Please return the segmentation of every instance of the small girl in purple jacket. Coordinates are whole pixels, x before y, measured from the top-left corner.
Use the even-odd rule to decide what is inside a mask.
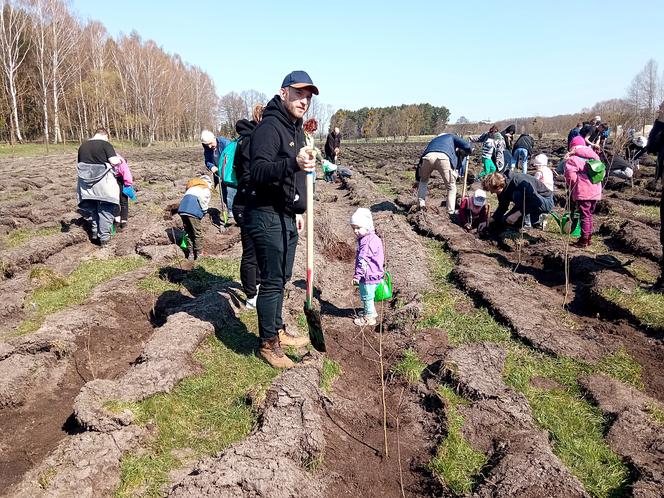
[[[359,285],[360,296],[363,303],[363,314],[354,320],[355,324],[360,326],[369,325],[376,325],[377,314],[374,303],[375,292],[378,284],[384,276],[384,254],[383,243],[374,230],[373,220],[370,210],[366,208],[358,208],[352,216],[350,222],[358,242],[353,280],[353,285]]]

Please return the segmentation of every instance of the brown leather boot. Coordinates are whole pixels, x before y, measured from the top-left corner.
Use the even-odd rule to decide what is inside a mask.
[[[284,328],[279,330],[279,336],[280,344],[284,346],[292,346],[298,348],[306,346],[310,342],[308,337],[293,334],[287,331],[285,325]]]
[[[294,366],[293,361],[285,355],[279,344],[279,337],[278,335],[262,341],[259,351],[259,355],[270,365],[275,368],[290,368]]]

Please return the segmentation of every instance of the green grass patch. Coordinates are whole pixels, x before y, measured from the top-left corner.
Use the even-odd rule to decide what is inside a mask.
[[[212,286],[239,280],[240,258],[216,258],[204,257],[197,261],[193,269],[186,271],[180,269],[176,260],[171,261],[168,266],[160,268],[150,275],[142,279],[137,283],[137,287],[147,291],[154,295],[160,295],[168,291],[179,291],[184,286],[193,295],[197,295],[208,290]],[[178,279],[173,279],[174,272],[180,275]]]
[[[447,332],[450,344],[455,345],[481,341],[502,342],[510,340],[511,334],[509,329],[497,323],[491,316],[485,308],[479,308],[470,313],[459,312],[460,305],[464,303],[466,308],[475,306],[470,298],[455,288],[449,280],[449,276],[454,266],[452,259],[449,254],[445,252],[441,244],[436,242],[428,244],[429,269],[437,290],[424,294],[424,315],[418,324],[418,328],[440,327]]]
[[[158,269],[156,272],[138,281],[137,287],[150,293],[157,296],[169,291],[176,291],[180,290],[180,285],[177,284],[170,281],[166,278],[160,275]]]
[[[320,387],[325,393],[329,394],[332,389],[332,383],[342,372],[340,364],[336,361],[325,358],[323,360],[320,381]]]
[[[61,232],[61,228],[53,226],[54,227],[44,227],[36,229],[30,229],[22,228],[10,231],[0,239],[5,247],[9,249],[20,246],[35,238],[48,236]]]
[[[50,484],[51,480],[56,476],[57,472],[54,467],[49,466],[46,470],[39,474],[38,480],[38,484],[41,489],[47,489]]]
[[[30,143],[10,145],[6,144],[0,144],[0,157],[29,157],[42,156],[48,154],[60,154],[75,153],[80,145],[79,143],[69,142],[65,144],[51,144],[47,147],[44,143]]]
[[[377,190],[386,197],[390,199],[393,199],[397,194],[395,190],[388,184],[376,184]]]
[[[145,259],[133,256],[129,257],[122,257],[105,260],[92,259],[82,263],[69,275],[63,279],[55,279],[51,282],[36,288],[26,300],[25,308],[34,310],[29,318],[20,324],[16,332],[19,335],[37,330],[46,316],[66,308],[80,304],[85,300],[96,286],[119,275],[138,269],[146,263]]]
[[[658,406],[651,405],[647,407],[647,410],[652,419],[657,423],[661,425],[664,425],[664,411],[657,407]]]
[[[308,324],[306,316],[303,312],[298,314],[296,322],[298,329],[301,334],[308,334]]]
[[[75,142],[69,142],[57,144],[49,144],[48,146],[42,142],[31,142],[33,143],[13,144],[15,145],[5,144],[0,144],[0,157],[30,157],[50,155],[74,154],[78,149],[81,143]],[[125,151],[130,148],[138,148],[139,144],[129,141],[123,141],[112,139],[112,143],[116,149]],[[175,144],[171,142],[159,142],[154,144],[160,148],[164,148],[176,146],[189,146],[194,144],[183,143]]]
[[[53,290],[62,288],[67,285],[67,281],[65,277],[59,273],[48,267],[39,265],[30,269],[28,276],[32,285],[42,288],[47,287]]]
[[[660,209],[659,205],[653,206],[642,205],[638,207],[635,213],[637,217],[643,217],[655,220],[660,220]]]
[[[506,383],[526,396],[533,411],[533,416],[537,424],[549,433],[554,452],[581,482],[590,494],[597,497],[608,497],[617,495],[625,488],[628,477],[628,469],[622,460],[609,447],[603,438],[606,421],[599,410],[583,399],[577,381],[579,375],[603,372],[633,384],[640,382],[640,371],[626,352],[620,351],[604,358],[596,366],[569,358],[548,356],[514,344],[509,350],[503,373]],[[548,390],[535,388],[529,384],[533,377],[542,377],[553,380],[559,384],[560,388]]]
[[[487,463],[487,458],[484,454],[473,449],[462,435],[463,417],[459,414],[458,407],[468,402],[459,396],[450,388],[442,385],[437,392],[446,400],[447,435],[438,448],[436,455],[429,464],[432,471],[457,495],[469,494],[482,468]]]
[[[411,384],[417,383],[427,365],[421,361],[414,350],[408,349],[404,351],[401,360],[394,365],[392,369],[392,373],[402,378]]]
[[[640,262],[635,262],[628,266],[629,271],[634,278],[642,282],[649,284],[653,284],[657,279],[657,275],[653,274],[651,270]]]
[[[212,337],[205,341],[195,355],[195,360],[202,366],[203,372],[199,375],[183,380],[171,393],[157,395],[138,403],[126,404],[134,413],[138,424],[152,423],[156,430],[156,437],[147,450],[138,454],[128,454],[123,457],[121,465],[121,484],[115,496],[162,496],[162,488],[168,481],[168,475],[171,470],[183,464],[178,455],[186,452],[189,460],[215,454],[237,441],[247,436],[256,422],[256,414],[246,402],[247,393],[252,393],[254,399],[260,398],[278,372],[254,355],[253,351],[257,344],[257,336],[247,331],[246,319],[251,320],[256,314],[244,312],[241,316],[243,322],[218,332],[219,337]]]
[[[536,423],[548,431],[554,452],[571,471],[577,476],[590,496],[599,497],[620,496],[626,491],[629,471],[622,459],[610,449],[603,437],[606,421],[599,410],[583,400],[571,395],[567,390],[561,389],[546,390],[529,387],[523,391],[532,409]]]
[[[655,293],[636,287],[632,293],[625,293],[615,288],[607,289],[602,292],[602,296],[609,300],[626,309],[644,325],[656,329],[660,329],[664,328],[664,294]]]
[[[508,329],[497,324],[486,310],[480,309],[470,313],[458,313],[459,304],[464,304],[463,309],[468,309],[469,298],[455,289],[449,281],[449,275],[453,267],[453,260],[439,242],[429,246],[429,268],[437,290],[424,297],[425,311],[420,327],[441,327],[447,331],[451,344],[456,345],[477,341],[490,341],[503,343],[509,350],[502,375],[506,383],[527,397],[536,423],[549,434],[554,452],[583,484],[586,490],[594,497],[612,497],[625,492],[629,476],[628,468],[619,456],[614,453],[605,442],[604,435],[607,421],[599,410],[584,399],[577,381],[581,374],[604,373],[638,388],[643,386],[640,366],[625,350],[620,350],[602,359],[595,365],[569,358],[548,356],[522,345],[512,338]],[[457,494],[469,493],[484,461],[484,456],[473,451],[463,439],[460,431],[463,422],[456,409],[462,399],[446,388],[440,393],[448,402],[449,434],[439,448],[436,458],[431,462],[432,469]],[[535,376],[555,381],[561,387],[549,390],[534,388],[530,382]]]
[[[158,204],[153,201],[143,202],[137,204],[137,208],[145,211],[150,214],[158,216],[162,216],[164,213],[164,207]]]
[[[636,388],[642,390],[645,386],[642,376],[642,367],[623,347],[616,352],[606,356],[599,361],[596,366],[596,371],[619,380]]]

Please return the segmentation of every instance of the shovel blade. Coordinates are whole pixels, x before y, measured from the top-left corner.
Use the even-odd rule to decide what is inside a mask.
[[[314,307],[309,307],[305,302],[304,311],[307,321],[310,340],[312,346],[319,352],[326,352],[326,348],[320,310]]]

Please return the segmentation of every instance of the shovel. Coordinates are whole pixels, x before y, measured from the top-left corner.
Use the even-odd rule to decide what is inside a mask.
[[[462,186],[461,201],[465,198],[467,187],[468,172],[470,165],[470,159],[468,156],[464,172],[463,184]]]
[[[218,182],[220,197],[221,211],[222,215],[223,227],[225,227],[228,223],[228,209],[224,201],[223,196],[222,181],[222,177],[218,170],[218,172],[213,174],[217,177],[219,184]],[[220,231],[222,231],[222,227],[220,227]]]
[[[314,232],[313,227],[314,203],[313,194],[315,171],[307,172],[306,187],[307,202],[306,215],[307,213],[306,226],[307,245],[306,252],[306,298],[304,306],[304,311],[307,321],[309,331],[309,335],[312,346],[319,352],[325,352],[326,348],[319,306],[314,307],[313,293],[314,271]]]

